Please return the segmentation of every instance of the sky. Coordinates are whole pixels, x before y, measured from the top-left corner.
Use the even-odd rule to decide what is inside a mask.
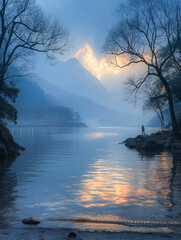
[[[103,46],[107,35],[112,26],[117,22],[116,10],[120,4],[123,0],[37,0],[37,2],[42,8],[45,13],[49,15],[54,16],[61,20],[66,28],[70,31],[71,48],[60,60],[66,61],[71,58],[76,57],[82,65],[101,81],[102,84],[106,87],[108,91],[119,94],[122,100],[125,91],[124,87],[124,83],[126,79],[133,76],[138,75],[142,72],[142,67],[136,65],[129,68],[122,69],[116,68],[112,65],[108,63],[105,57],[103,50]],[[143,111],[139,105],[139,112]]]
[[[110,92],[121,91],[124,87],[123,83],[126,79],[134,74],[139,75],[142,70],[141,66],[135,66],[132,68],[126,69],[122,69],[116,68],[112,65],[108,63],[105,57],[103,50],[103,46],[107,35],[112,26],[117,22],[116,14],[116,10],[120,4],[123,0],[37,0],[37,2],[42,8],[46,14],[54,16],[61,20],[66,27],[70,32],[71,46],[70,50],[60,59],[63,60],[68,60],[69,58],[76,57],[86,69],[87,69],[102,82],[102,83]]]
[[[119,5],[122,0],[50,0],[37,0],[38,3],[42,8],[46,14],[54,16],[61,20],[66,27],[70,32],[71,47],[69,51],[60,59],[63,60],[68,60],[69,58],[76,57],[86,69],[87,69],[103,83],[110,91],[114,91],[121,88],[121,81],[126,78],[125,75],[125,71],[114,67],[113,65],[107,63],[107,61],[104,55],[103,49],[102,49],[107,35],[112,26],[117,20],[115,16],[116,9]]]
[[[106,34],[114,23],[116,19],[114,15],[116,7],[120,4],[121,0],[37,0],[37,1],[46,13],[50,14],[59,18],[70,31],[71,35],[72,43],[72,48],[73,48],[71,53],[78,51],[78,49],[83,48],[87,42],[94,50],[99,57],[101,56],[102,52],[102,46],[104,43]]]

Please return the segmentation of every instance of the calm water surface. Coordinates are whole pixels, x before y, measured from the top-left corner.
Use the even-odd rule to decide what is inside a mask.
[[[53,225],[67,227],[73,227],[95,229],[106,229],[119,231],[128,230],[133,227],[135,230],[142,231],[147,227],[156,229],[156,227],[165,231],[173,231],[181,220],[181,156],[178,154],[174,154],[166,152],[144,153],[129,149],[118,143],[124,140],[128,137],[135,136],[140,133],[140,128],[48,128],[11,128],[11,132],[18,143],[26,147],[26,151],[14,161],[0,162],[0,224],[9,226],[17,223],[25,217],[36,216],[44,220],[42,226]],[[147,129],[148,133],[158,131],[155,129]],[[112,224],[114,220],[118,224]]]

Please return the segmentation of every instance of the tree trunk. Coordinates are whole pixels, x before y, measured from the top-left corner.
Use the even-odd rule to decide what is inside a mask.
[[[168,83],[165,78],[164,78],[162,74],[159,74],[160,79],[164,85],[167,93],[168,97],[169,106],[171,119],[173,131],[173,135],[175,139],[181,139],[181,136],[179,127],[176,117],[174,108],[173,99],[170,87]]]
[[[2,91],[3,83],[2,78],[0,76],[0,95]]]
[[[173,132],[173,134],[175,139],[181,139],[181,136],[179,126],[176,118],[173,104],[173,99],[171,94],[170,97],[168,93],[168,97],[170,112],[172,122]]]
[[[5,75],[3,70],[1,68],[0,73],[0,95],[2,93],[3,85],[4,77]]]

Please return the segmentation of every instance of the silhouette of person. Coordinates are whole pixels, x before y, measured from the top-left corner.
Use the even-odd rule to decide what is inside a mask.
[[[142,130],[142,135],[146,134],[145,133],[145,128],[143,124],[141,128]]]

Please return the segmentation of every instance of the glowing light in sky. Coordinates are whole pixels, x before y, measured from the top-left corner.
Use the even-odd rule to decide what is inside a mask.
[[[74,57],[78,59],[87,70],[88,70],[95,76],[100,80],[106,75],[109,74],[118,74],[120,71],[120,69],[108,63],[106,59],[104,57],[100,59],[96,58],[96,57],[92,48],[87,44],[85,44],[84,48],[79,49],[75,55]]]

